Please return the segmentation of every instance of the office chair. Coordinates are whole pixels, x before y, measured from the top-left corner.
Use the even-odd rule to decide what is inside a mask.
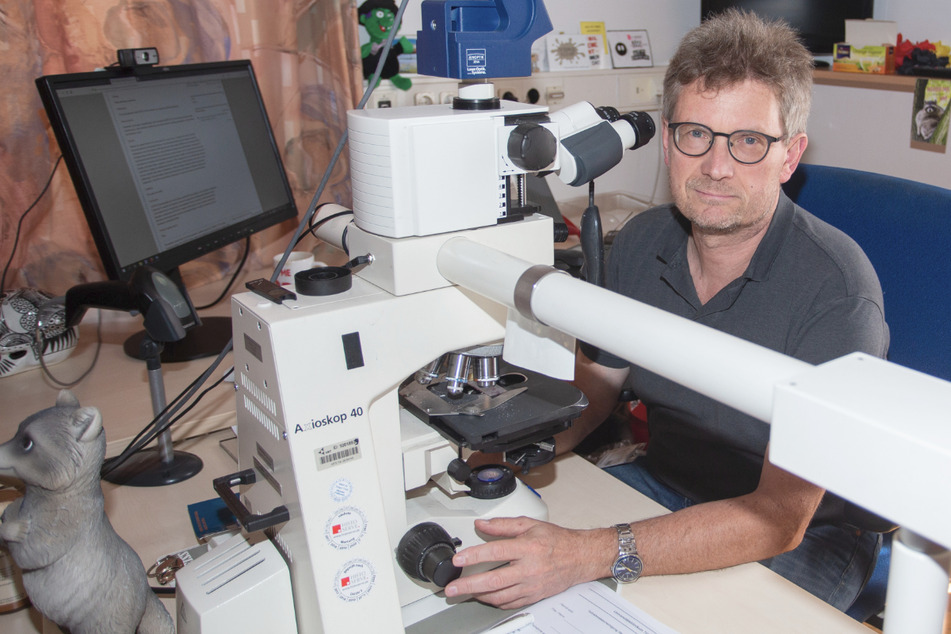
[[[951,330],[947,323],[951,310],[951,256],[951,190],[904,179],[851,169],[808,164],[801,164],[784,189],[791,199],[816,216],[848,234],[863,248],[878,274],[884,294],[885,317],[890,331],[889,361],[951,381]],[[870,579],[847,614],[863,622],[873,618],[884,608],[892,532],[887,522],[870,527],[884,533],[883,543]]]

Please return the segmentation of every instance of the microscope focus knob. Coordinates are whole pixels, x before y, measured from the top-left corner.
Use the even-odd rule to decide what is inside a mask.
[[[524,170],[535,171],[541,170],[551,165],[557,156],[558,141],[549,129],[534,123],[523,123],[516,126],[509,136],[507,147],[508,156],[516,166]]]
[[[418,580],[432,583],[439,587],[443,587],[461,575],[462,569],[452,564],[452,558],[461,542],[457,539],[452,537],[439,525],[433,522],[423,522],[411,528],[401,539],[396,550],[398,564],[407,575]]]

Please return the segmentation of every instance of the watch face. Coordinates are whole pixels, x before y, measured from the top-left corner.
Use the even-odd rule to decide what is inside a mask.
[[[613,575],[616,580],[621,583],[630,583],[637,580],[641,574],[643,565],[641,559],[636,555],[621,555],[615,562],[613,568]]]

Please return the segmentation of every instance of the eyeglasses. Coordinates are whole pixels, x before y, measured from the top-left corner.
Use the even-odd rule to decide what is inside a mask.
[[[716,132],[704,125],[691,122],[678,122],[667,124],[673,133],[674,144],[679,151],[688,156],[697,157],[704,155],[711,149],[717,136],[725,137],[730,155],[737,161],[743,164],[754,164],[763,160],[766,156],[772,143],[784,140],[786,136],[776,137],[759,132],[746,130],[740,130],[730,133]]]

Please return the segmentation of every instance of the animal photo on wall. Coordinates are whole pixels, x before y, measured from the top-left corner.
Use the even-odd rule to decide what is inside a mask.
[[[927,79],[918,79],[916,86],[913,109],[911,139],[913,147],[943,151],[947,143],[948,124],[951,111],[948,106],[951,99],[951,80]]]

